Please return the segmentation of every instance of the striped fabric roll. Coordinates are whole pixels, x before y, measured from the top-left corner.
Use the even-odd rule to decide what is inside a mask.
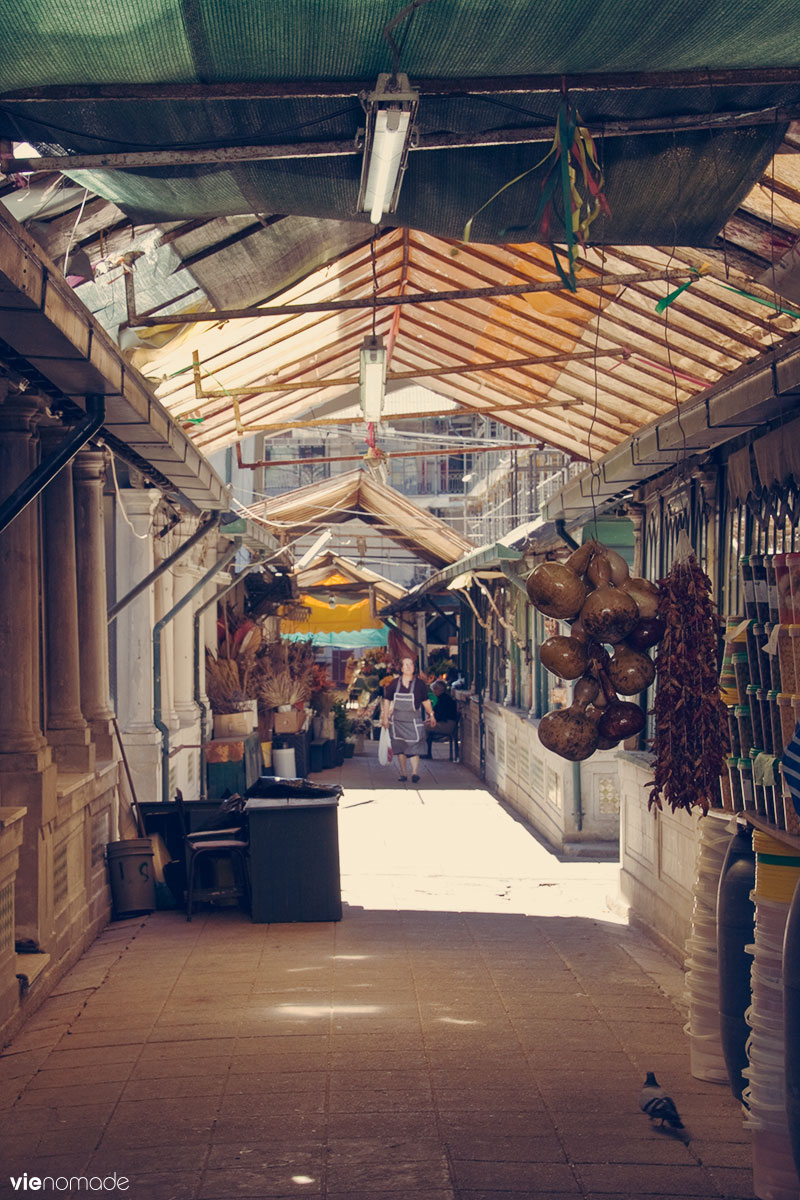
[[[800,722],[798,722],[791,740],[785,747],[781,761],[783,775],[790,791],[792,800],[796,811],[800,816]]]

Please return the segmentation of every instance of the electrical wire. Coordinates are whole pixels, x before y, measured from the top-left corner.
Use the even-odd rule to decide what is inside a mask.
[[[456,452],[463,446],[476,445],[485,445],[489,435],[460,435],[442,434],[419,431],[406,431],[387,429],[382,436],[387,441],[431,441],[444,443],[453,447]],[[354,431],[350,426],[328,426],[318,435],[327,438],[334,436],[345,436],[357,441],[364,441],[363,435]],[[276,439],[285,434],[286,430],[277,430],[273,433],[266,433],[265,438],[271,440]],[[560,452],[553,449],[547,450],[542,446],[542,452],[552,454]],[[513,431],[509,430],[509,436],[503,440],[509,442],[513,440]],[[433,418],[419,418],[420,420]]]
[[[377,300],[379,288],[376,258],[376,241],[378,236],[377,227],[370,241],[370,253],[373,282],[373,305],[371,315],[371,327],[373,339],[376,336],[377,314]]]
[[[333,113],[289,126],[277,131],[260,129],[244,135],[194,142],[177,142],[154,147],[152,143],[132,142],[113,137],[92,134],[85,130],[76,130],[63,127],[25,114],[25,123],[37,125],[47,131],[52,131],[72,137],[119,147],[132,151],[146,152],[150,150],[202,150],[223,148],[236,145],[249,145],[260,138],[281,139],[304,129],[320,125],[350,114],[361,114],[360,106],[352,104]],[[5,105],[0,105],[0,113],[5,113],[14,123],[16,128],[22,133],[15,113]],[[61,147],[65,154],[82,152]]]
[[[121,515],[135,537],[139,540],[145,540],[149,538],[154,526],[154,518],[152,514],[146,532],[139,534],[129,517],[122,501],[121,492],[118,482],[115,465],[115,457],[112,450],[109,455],[112,475],[116,494],[117,501]]]
[[[602,309],[602,289],[605,273],[606,255],[604,245],[601,250],[600,285],[595,333],[594,382],[593,407],[589,429],[587,433],[587,449],[590,465],[590,497],[593,515],[593,537],[597,538],[597,494],[599,490],[600,477],[601,473],[600,468],[592,453],[592,440],[599,410],[599,394],[600,388],[598,358]]]
[[[682,438],[682,450],[677,472],[683,478],[684,486],[687,482],[686,472],[688,457],[688,446],[686,432],[682,422],[681,406],[678,387],[678,376],[672,365],[672,350],[669,323],[671,304],[664,309],[665,324],[664,331],[668,365],[673,381],[674,399],[676,414],[676,422]],[[673,148],[676,162],[677,186],[676,209],[680,211],[683,181],[680,156],[677,150],[676,138],[673,133]],[[673,243],[667,263],[666,274],[667,295],[670,291],[669,270],[677,251],[678,231],[676,217],[674,211],[672,215],[673,233]]]
[[[234,497],[233,504],[245,515],[254,520],[265,523],[280,529],[291,529],[297,527],[298,521],[282,522],[274,519],[267,513],[256,513]],[[346,510],[335,505],[316,511],[310,521],[315,522],[320,520],[324,517],[334,513],[352,512],[356,515],[356,510]]]
[[[80,208],[71,232],[66,249],[62,271],[63,275],[67,277],[67,269],[70,255],[77,230],[83,215],[84,210],[89,192],[88,187],[84,189],[84,193]]]
[[[399,70],[401,53],[405,46],[416,10],[423,5],[430,2],[430,0],[414,0],[405,7],[393,18],[388,22],[383,31],[383,36],[389,45],[393,60],[392,71],[395,78]],[[392,36],[392,31],[408,16],[408,21],[402,36],[402,41],[399,47]]]

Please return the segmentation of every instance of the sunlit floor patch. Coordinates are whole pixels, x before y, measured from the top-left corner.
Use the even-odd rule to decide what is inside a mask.
[[[351,905],[371,909],[391,908],[440,911],[469,911],[586,917],[623,925],[627,920],[618,899],[619,865],[613,861],[562,861],[507,811],[464,767],[436,760],[424,766],[428,775],[444,786],[427,786],[425,778],[418,789],[397,790],[375,770],[375,788],[346,787],[346,796],[355,806],[340,810],[340,852],[344,899]],[[367,806],[360,802],[371,799],[375,802]]]
[[[339,1015],[368,1015],[382,1011],[381,1006],[369,1005],[345,1005],[331,1004],[309,1005],[287,1005],[279,1005],[275,1010],[281,1015],[292,1017],[316,1017],[334,1014]]]

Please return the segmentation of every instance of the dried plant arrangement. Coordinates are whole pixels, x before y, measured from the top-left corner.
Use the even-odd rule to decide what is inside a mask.
[[[315,651],[313,638],[305,639],[287,643],[287,659],[290,672],[297,678],[311,677],[315,664]]]
[[[251,618],[238,615],[227,604],[218,622],[218,655],[207,651],[206,660],[207,690],[213,711],[221,714],[240,711],[258,695],[252,677],[263,638],[262,630],[259,624]]]
[[[294,643],[278,641],[261,643],[249,674],[249,683],[265,707],[273,708],[286,705],[296,705],[308,701],[312,692],[315,671],[313,640]]]
[[[206,650],[206,689],[212,709],[216,714],[228,714],[244,711],[251,699],[244,689],[240,678],[239,667],[236,661],[226,658],[217,658],[212,652]]]
[[[295,680],[288,670],[282,670],[276,674],[263,677],[260,684],[259,697],[268,708],[277,708],[281,706],[302,703],[309,699],[310,693],[310,681],[306,679]]]
[[[326,666],[315,664],[311,673],[310,694],[309,700],[312,708],[321,716],[326,716],[330,714],[334,702],[333,681],[329,675]]]

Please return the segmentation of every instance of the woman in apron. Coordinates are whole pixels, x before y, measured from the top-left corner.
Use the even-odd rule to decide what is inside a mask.
[[[433,719],[433,710],[428,694],[428,688],[416,674],[415,662],[410,658],[403,658],[401,665],[401,676],[385,689],[381,725],[389,729],[393,754],[397,758],[400,770],[400,782],[407,779],[407,760],[410,760],[412,782],[419,782],[418,768],[419,756],[426,751],[426,734],[425,721]]]

